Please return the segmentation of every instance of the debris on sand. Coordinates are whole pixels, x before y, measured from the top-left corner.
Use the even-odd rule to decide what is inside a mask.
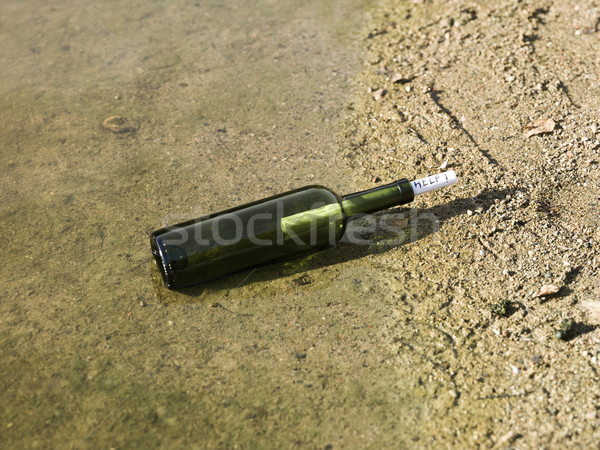
[[[386,95],[387,91],[384,89],[378,89],[373,92],[373,96],[374,100],[378,101],[380,100]]]
[[[553,285],[545,285],[540,288],[540,289],[534,296],[534,298],[543,297],[555,294],[559,292],[560,288],[559,286]]]
[[[110,116],[104,120],[102,125],[105,129],[114,133],[121,133],[132,132],[137,129],[137,124],[129,119],[119,116]]]
[[[490,307],[492,314],[502,317],[508,317],[510,314],[512,307],[512,306],[509,300],[504,299],[499,302],[494,304],[491,304]]]
[[[413,75],[405,75],[401,73],[396,73],[391,74],[390,81],[393,83],[405,84],[413,80],[416,77]]]
[[[555,129],[556,123],[553,119],[549,118],[540,118],[526,125],[523,131],[523,137],[526,139],[530,138],[531,136],[546,133],[550,133]]]
[[[571,319],[563,319],[560,323],[559,328],[555,332],[555,336],[559,339],[563,340],[567,340],[571,338],[574,334],[575,322]]]

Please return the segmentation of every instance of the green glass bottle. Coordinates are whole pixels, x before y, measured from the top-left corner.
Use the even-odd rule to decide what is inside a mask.
[[[327,188],[319,185],[308,186],[231,209],[157,230],[151,236],[151,248],[167,288],[176,289],[190,286],[253,268],[310,254],[323,249],[333,247],[343,236],[348,218],[360,214],[366,214],[411,202],[415,195],[455,183],[457,177],[452,171],[412,182],[404,179],[375,188],[341,197]]]

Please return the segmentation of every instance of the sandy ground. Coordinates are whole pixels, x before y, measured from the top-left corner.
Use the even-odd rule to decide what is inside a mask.
[[[267,0],[243,7],[234,2],[197,4],[111,3],[102,7],[76,2],[2,3],[1,139],[3,164],[1,218],[5,263],[0,269],[0,443],[3,448],[306,448],[591,447],[599,443],[600,313],[598,203],[600,148],[600,6],[595,1],[510,1],[505,3],[444,1],[316,2],[301,5]],[[301,261],[232,277],[179,293],[164,289],[151,259],[147,234],[167,222],[217,210],[318,181],[344,194],[404,177],[413,178],[443,170],[456,170],[460,184],[351,226],[363,245],[344,242],[335,249]]]
[[[382,256],[380,261],[396,273],[394,285],[402,293],[388,326],[386,341],[398,352],[393,360],[407,387],[423,395],[422,416],[413,426],[414,440],[421,445],[527,447],[576,444],[588,447],[599,442],[598,395],[600,286],[597,274],[599,263],[599,116],[600,10],[597,2],[411,2],[384,1],[374,14],[372,28],[367,38],[368,54],[345,137],[351,145],[345,157],[366,178],[390,179],[436,172],[440,166],[456,170],[461,185],[451,193],[417,201],[417,206],[435,214],[438,232]],[[573,331],[562,341],[555,336],[563,320],[573,320]],[[551,132],[529,135],[530,125],[540,118]],[[543,286],[552,286],[546,296],[541,295]],[[510,306],[505,312],[493,305]]]

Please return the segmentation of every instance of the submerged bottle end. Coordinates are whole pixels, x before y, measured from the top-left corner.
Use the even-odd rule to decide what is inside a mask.
[[[411,181],[410,183],[413,189],[415,196],[423,194],[434,190],[443,188],[457,183],[457,177],[454,171],[449,171],[434,175],[429,176],[418,180]]]

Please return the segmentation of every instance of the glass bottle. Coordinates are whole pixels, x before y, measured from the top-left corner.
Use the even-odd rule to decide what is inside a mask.
[[[344,233],[348,218],[360,214],[366,214],[411,202],[415,195],[455,183],[456,179],[455,173],[451,171],[411,182],[405,179],[364,191],[341,197],[329,189],[319,185],[311,185],[224,211],[157,230],[151,236],[151,248],[166,286],[172,289],[187,287],[253,268],[306,255],[335,246]]]

